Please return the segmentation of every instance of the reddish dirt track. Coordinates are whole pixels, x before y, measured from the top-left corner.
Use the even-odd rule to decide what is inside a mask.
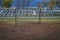
[[[40,23],[40,26],[38,23],[30,22],[31,23],[18,24],[16,26],[11,24],[1,22],[0,25],[0,40],[60,40],[60,23]]]

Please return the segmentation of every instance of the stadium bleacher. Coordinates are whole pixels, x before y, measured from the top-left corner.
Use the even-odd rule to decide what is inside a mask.
[[[5,8],[0,8],[0,17],[6,17],[4,16],[8,17],[19,16],[38,16],[40,12],[38,11],[40,10],[33,8],[35,9],[30,9],[30,7],[27,11],[27,9],[12,9],[10,8],[9,10],[3,9]],[[60,16],[60,10],[54,10],[56,9],[52,10],[49,10],[45,9],[47,10],[44,9],[40,11],[42,11],[41,15],[42,14],[41,16]]]

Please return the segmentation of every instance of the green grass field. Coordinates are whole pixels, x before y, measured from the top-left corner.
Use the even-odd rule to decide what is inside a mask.
[[[17,19],[13,18],[0,18],[0,22],[5,22],[10,23],[21,22],[30,22],[28,21],[33,22],[39,22],[39,19],[37,18],[15,18]],[[60,22],[60,18],[41,18],[40,21],[43,22]]]

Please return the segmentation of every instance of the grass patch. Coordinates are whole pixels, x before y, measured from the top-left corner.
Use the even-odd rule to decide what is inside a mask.
[[[15,18],[0,18],[0,22],[12,23],[15,23]]]
[[[38,20],[38,18],[16,18],[16,21],[15,18],[0,18],[0,22],[5,22],[10,23],[21,22],[31,21],[32,22],[39,22],[39,18]],[[41,18],[40,22],[41,21],[42,22],[60,22],[60,18]]]
[[[42,17],[41,22],[60,22],[60,18],[43,18]]]

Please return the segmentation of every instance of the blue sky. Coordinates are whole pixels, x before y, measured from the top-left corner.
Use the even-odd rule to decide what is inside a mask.
[[[0,6],[2,4],[2,0],[0,0]]]
[[[43,2],[44,0],[32,0],[29,5],[29,6],[33,7],[37,7],[37,4],[40,3],[45,3]],[[18,5],[17,4],[17,2],[22,2],[22,0],[14,0],[13,5],[14,6]],[[46,0],[48,2],[50,0]]]

